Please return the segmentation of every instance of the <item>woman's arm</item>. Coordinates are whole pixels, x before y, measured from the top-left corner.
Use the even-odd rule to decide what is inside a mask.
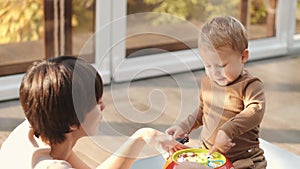
[[[119,149],[118,151],[111,156],[99,166],[98,165],[97,169],[129,169],[145,145],[145,144],[149,144],[153,146],[160,151],[164,148],[165,151],[170,149],[175,146],[180,146],[184,147],[185,146],[181,145],[172,138],[172,136],[168,135],[165,134],[157,130],[150,128],[143,128],[136,131]]]
[[[71,164],[73,165],[71,166],[77,169],[90,169],[90,167],[85,163],[72,151],[67,161]]]

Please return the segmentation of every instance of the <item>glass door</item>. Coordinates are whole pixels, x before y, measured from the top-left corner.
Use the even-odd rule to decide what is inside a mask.
[[[148,77],[192,70],[204,68],[198,56],[197,45],[197,41],[198,31],[205,22],[215,16],[222,15],[232,15],[239,19],[245,26],[248,30],[250,39],[249,43],[250,55],[250,60],[272,57],[288,53],[288,37],[286,33],[288,32],[290,23],[289,16],[290,11],[295,11],[294,6],[294,1],[274,0],[228,0],[220,1],[216,0],[208,1],[177,0],[173,1],[149,0],[138,1],[136,0],[113,0],[112,17],[112,78],[116,81],[123,81]]]
[[[0,101],[9,99],[18,98],[19,94],[18,91],[20,83],[24,73],[29,65],[31,65],[34,61],[47,58],[56,57],[60,55],[71,55],[84,58],[96,67],[102,75],[104,83],[110,83],[109,63],[108,58],[100,65],[96,55],[101,53],[102,47],[96,49],[95,44],[98,43],[95,35],[96,27],[100,27],[110,19],[109,12],[99,9],[100,5],[102,9],[110,8],[110,3],[100,1],[90,0],[29,0],[25,1],[3,0],[0,3],[0,83]],[[108,38],[104,34],[102,39]],[[110,41],[107,39],[104,41]]]
[[[0,4],[0,55],[0,100],[18,98],[18,88],[24,72],[33,61],[40,59],[70,54],[85,58],[99,70],[106,84],[110,83],[111,79],[117,82],[194,70],[204,68],[198,55],[197,46],[198,31],[205,22],[215,16],[222,15],[232,15],[239,19],[248,30],[250,40],[249,44],[250,54],[250,60],[272,57],[286,54],[290,52],[298,52],[300,48],[299,23],[299,0],[226,0],[222,1],[216,0],[207,1],[181,0],[102,0],[98,1],[94,0],[35,0],[25,1],[3,0]]]
[[[22,77],[23,76],[19,74],[24,72],[27,68],[33,61],[45,58],[44,51],[44,45],[43,43],[45,39],[44,33],[45,31],[43,7],[43,0],[20,1],[8,0],[2,0],[0,3],[0,50],[0,100],[8,99],[13,98],[18,96],[18,88]]]

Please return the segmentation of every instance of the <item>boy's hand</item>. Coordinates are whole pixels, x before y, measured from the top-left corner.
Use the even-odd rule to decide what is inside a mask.
[[[234,145],[235,147],[235,143],[232,142],[232,138],[231,140],[223,130],[219,130],[216,137],[214,144],[210,150],[209,153],[210,154],[214,153],[212,152],[218,151],[222,153],[225,153],[229,151]]]
[[[173,126],[172,126],[165,131],[166,133],[172,136],[174,137],[172,138],[176,138],[174,139],[181,137],[185,137],[185,134],[183,130],[180,126],[176,125],[175,125]]]

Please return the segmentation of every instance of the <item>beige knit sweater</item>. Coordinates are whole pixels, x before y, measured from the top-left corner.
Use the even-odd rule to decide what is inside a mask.
[[[218,130],[222,130],[237,144],[226,154],[228,158],[238,160],[240,155],[248,151],[252,148],[259,146],[259,139],[258,141],[260,124],[264,115],[265,107],[265,99],[263,85],[259,79],[250,75],[247,71],[244,70],[238,79],[226,86],[220,86],[211,80],[206,76],[203,77],[201,81],[200,100],[200,105],[198,111],[190,115],[183,121],[179,124],[183,129],[187,133],[203,125],[201,136],[202,141],[207,148],[211,148],[214,142]]]

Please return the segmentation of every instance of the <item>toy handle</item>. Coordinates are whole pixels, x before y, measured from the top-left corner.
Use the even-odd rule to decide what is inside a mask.
[[[187,136],[183,137],[182,139],[182,137],[178,138],[176,138],[176,142],[177,141],[181,143],[184,144],[188,142],[189,142],[189,137]]]

